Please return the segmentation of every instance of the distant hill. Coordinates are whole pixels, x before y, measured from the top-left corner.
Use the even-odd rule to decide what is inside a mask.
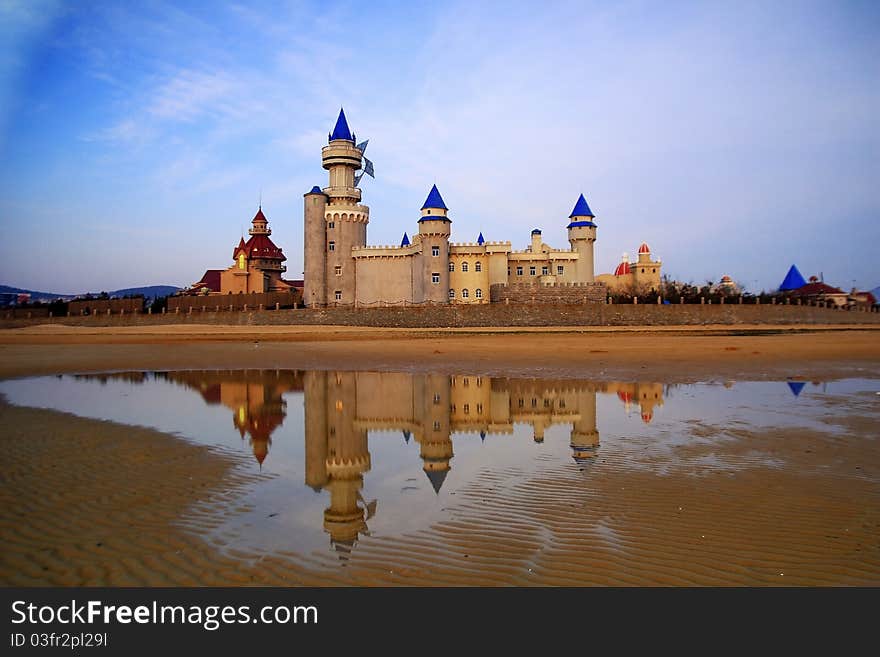
[[[109,292],[109,296],[143,295],[149,298],[153,298],[167,296],[180,290],[181,288],[173,286],[163,285],[156,285],[152,286],[147,286],[121,289],[115,291]]]
[[[146,298],[153,298],[170,295],[181,289],[175,286],[159,285],[120,289],[106,292],[112,297],[118,297],[143,294]],[[30,294],[32,301],[51,301],[59,298],[66,299],[72,299],[78,296],[83,296],[87,293],[70,294],[68,293],[51,293],[24,289],[4,285],[0,285],[0,293]],[[97,296],[101,292],[91,292],[91,296]]]
[[[60,298],[67,299],[73,299],[76,295],[68,294],[52,293],[36,291],[13,287],[4,285],[0,285],[0,293],[30,294],[32,301],[48,300],[49,301]]]

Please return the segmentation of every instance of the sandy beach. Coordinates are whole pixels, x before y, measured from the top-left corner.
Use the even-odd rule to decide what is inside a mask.
[[[241,454],[199,446],[153,430],[76,417],[55,411],[0,405],[3,455],[1,584],[17,585],[877,585],[880,581],[880,454],[876,441],[876,399],[861,397],[827,410],[834,432],[785,428],[766,433],[707,424],[691,429],[709,436],[724,431],[733,438],[722,442],[693,442],[682,448],[681,464],[708,458],[739,462],[736,473],[679,467],[660,475],[648,468],[633,468],[619,452],[602,452],[601,477],[567,463],[549,464],[536,475],[502,467],[459,490],[450,517],[414,533],[363,540],[344,569],[297,553],[232,553],[211,542],[211,528],[249,505],[245,492],[254,480],[238,466]],[[58,373],[156,369],[275,368],[464,372],[672,382],[784,379],[880,378],[880,333],[875,329],[721,327],[651,330],[387,330],[326,327],[316,328],[171,326],[123,329],[86,329],[54,326],[0,331],[0,379]],[[785,462],[784,468],[768,465],[768,455]]]
[[[669,382],[732,378],[754,379],[795,376],[851,376],[857,367],[866,375],[880,376],[880,327],[800,326],[731,326],[626,328],[589,327],[574,331],[570,328],[464,329],[382,329],[378,328],[180,325],[146,327],[92,328],[47,325],[0,331],[0,378],[68,372],[91,372],[133,369],[277,368],[368,370],[430,370],[447,373],[468,372],[523,374],[539,372],[555,376],[589,375],[594,378],[622,378],[636,375]]]

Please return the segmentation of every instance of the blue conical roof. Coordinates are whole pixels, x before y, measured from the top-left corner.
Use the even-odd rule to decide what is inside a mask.
[[[477,244],[482,245],[483,245],[485,241],[483,236],[481,232],[480,232],[478,237]]]
[[[410,241],[406,232],[403,235],[400,246],[402,247],[404,246],[408,246],[410,245]]]
[[[316,185],[310,190],[309,194],[318,193],[323,193],[320,187]]]
[[[569,218],[585,216],[594,217],[594,216],[583,194],[580,195]]]
[[[354,141],[346,119],[343,108],[341,108],[338,118],[333,131],[330,137],[330,140],[344,139],[345,140]]]
[[[425,209],[432,208],[448,210],[435,184],[432,188],[426,200],[421,209]]]
[[[804,286],[806,282],[794,263],[790,268],[779,288],[781,291],[794,290]]]

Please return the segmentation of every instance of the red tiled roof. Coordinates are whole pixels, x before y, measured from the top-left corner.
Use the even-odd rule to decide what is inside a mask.
[[[204,274],[200,281],[199,281],[192,286],[192,289],[198,289],[206,287],[215,293],[220,291],[221,270],[212,270],[208,269]]]
[[[792,291],[792,296],[810,296],[826,294],[840,294],[844,293],[841,289],[828,285],[822,282],[811,282]]]
[[[243,251],[247,258],[257,258],[277,260],[282,261],[286,260],[281,248],[277,247],[267,235],[262,234],[252,235],[247,242],[240,242],[239,246],[234,250],[233,259],[238,258],[239,253]]]

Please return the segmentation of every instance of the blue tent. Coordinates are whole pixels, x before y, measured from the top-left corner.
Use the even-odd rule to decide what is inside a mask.
[[[790,268],[779,288],[780,291],[788,291],[797,289],[806,285],[806,282],[794,263]]]

